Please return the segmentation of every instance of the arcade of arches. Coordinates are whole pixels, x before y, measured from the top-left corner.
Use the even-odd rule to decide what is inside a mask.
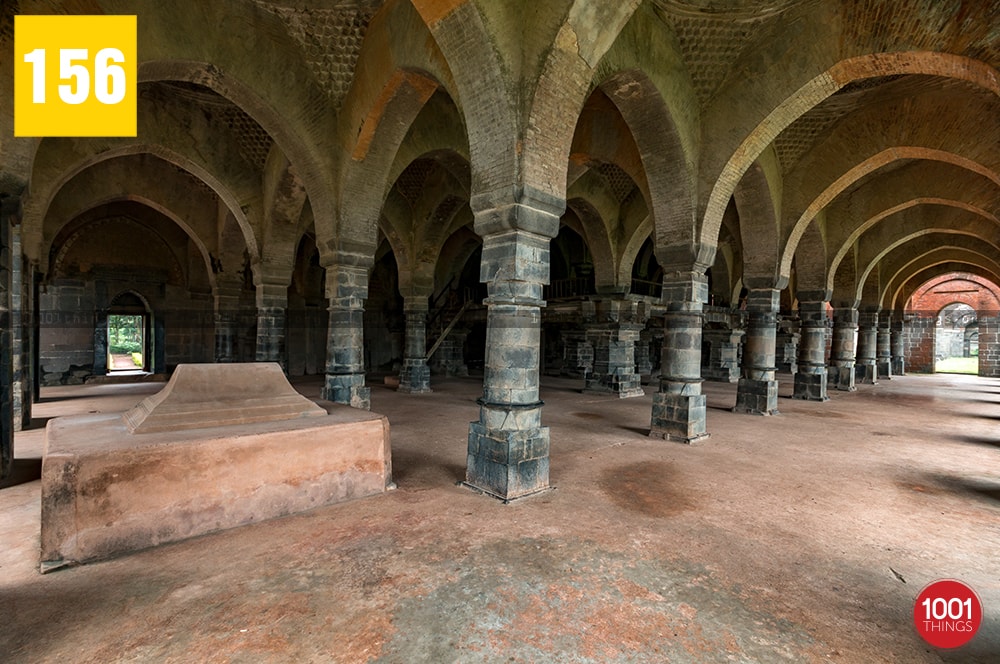
[[[140,89],[137,138],[13,138],[10,104],[0,109],[1,282],[10,289],[3,344],[4,465],[9,465],[12,431],[28,424],[41,388],[99,380],[108,373],[107,320],[124,303],[144,324],[144,372],[167,373],[182,362],[278,361],[290,376],[322,375],[325,399],[369,409],[372,383],[393,384],[417,400],[442,376],[482,375],[481,397],[468,429],[466,483],[508,501],[549,487],[549,430],[540,396],[540,376],[573,377],[589,398],[652,395],[652,407],[636,425],[667,441],[696,442],[713,432],[703,381],[734,383],[736,412],[770,415],[778,412],[777,373],[790,373],[796,398],[814,402],[904,373],[933,372],[937,312],[956,302],[976,309],[979,375],[1000,377],[1000,2],[870,0],[631,0],[616,2],[589,0],[234,0],[169,2],[15,0],[2,3],[0,43],[11,54],[14,14],[137,13]],[[0,70],[3,99],[12,99],[11,67]]]

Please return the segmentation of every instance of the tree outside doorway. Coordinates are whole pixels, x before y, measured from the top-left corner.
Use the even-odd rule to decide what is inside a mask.
[[[144,347],[145,320],[143,315],[108,315],[108,372],[135,371],[143,371],[145,366]]]

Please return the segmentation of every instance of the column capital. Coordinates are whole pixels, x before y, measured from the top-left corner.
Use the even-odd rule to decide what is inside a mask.
[[[474,195],[470,203],[474,213],[474,231],[482,237],[508,231],[525,231],[552,239],[558,234],[560,219],[565,210],[565,201],[528,186],[514,188],[509,191],[487,192]]]

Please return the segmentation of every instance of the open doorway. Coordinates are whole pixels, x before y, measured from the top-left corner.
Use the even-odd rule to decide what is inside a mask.
[[[108,313],[107,326],[107,369],[109,375],[136,374],[148,372],[150,364],[149,351],[149,318],[144,301],[134,293],[126,292],[116,297]]]
[[[952,303],[942,308],[937,317],[935,336],[935,361],[934,372],[942,373],[979,374],[978,342],[978,318],[976,310],[968,304],[960,303]]]

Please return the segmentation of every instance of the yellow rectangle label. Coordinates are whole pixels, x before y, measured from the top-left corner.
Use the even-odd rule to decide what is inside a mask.
[[[17,15],[15,19],[14,88],[14,135],[20,137],[135,137],[137,129],[137,24],[135,16],[73,16]]]

